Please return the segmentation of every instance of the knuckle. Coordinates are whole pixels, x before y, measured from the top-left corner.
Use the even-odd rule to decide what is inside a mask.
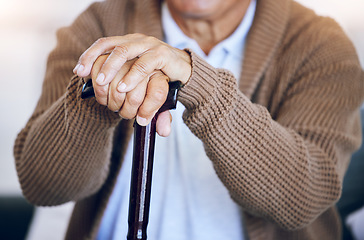
[[[119,107],[115,101],[111,100],[109,100],[108,107],[111,111],[115,112],[119,111]]]
[[[113,95],[113,97],[118,104],[119,102],[119,105],[122,105],[123,101],[124,103],[125,93],[120,93],[116,91],[115,92]]]
[[[117,57],[122,59],[126,59],[126,58],[128,51],[128,47],[125,45],[118,45],[120,46],[116,46],[113,51],[113,52]]]
[[[102,71],[106,73],[107,76],[113,75],[112,76],[116,75],[116,73],[120,70],[120,66],[118,62],[111,61],[110,60],[106,66],[106,63],[103,67],[103,70]]]
[[[147,36],[146,38],[145,36],[145,41],[146,41],[149,42],[147,41],[153,42],[157,41],[157,38],[156,38],[152,36]]]
[[[143,98],[141,98],[141,97],[137,95],[133,95],[128,98],[128,102],[131,106],[135,107],[139,107],[142,103],[143,102]]]
[[[111,91],[109,95],[109,108],[114,111],[119,111],[124,101],[124,95],[126,94],[120,93],[116,93],[113,91]]]
[[[100,38],[95,41],[94,45],[102,45],[107,41],[107,37],[102,37],[104,38]]]
[[[143,38],[146,36],[144,34],[140,33],[133,33],[132,36],[136,38]]]
[[[124,111],[122,110],[120,111],[119,112],[119,116],[123,118],[124,119],[131,119],[135,116],[132,116]]]
[[[142,108],[140,110],[139,108],[137,115],[141,117],[146,119],[150,119],[153,118],[153,112],[151,111],[147,111],[146,109]]]
[[[159,55],[163,55],[164,56],[168,54],[169,54],[170,50],[169,47],[163,44],[161,46],[160,44],[157,48],[157,53],[158,51]]]
[[[94,90],[96,98],[100,104],[106,105],[103,103],[105,103],[104,99],[106,99],[107,95],[107,90],[104,89],[104,88],[96,87],[98,88],[94,88]]]
[[[119,112],[119,116],[120,116],[125,119],[131,119],[135,117],[136,115],[136,109],[135,109],[128,107],[123,106],[120,110]]]
[[[106,96],[106,91],[102,88],[95,88],[94,90],[96,95],[99,97],[103,97]]]
[[[142,76],[145,77],[149,74],[147,72],[148,70],[148,66],[145,62],[141,61],[136,61],[132,67],[132,71],[133,71]]]
[[[167,91],[166,93],[165,89],[161,89],[159,88],[152,92],[150,97],[156,102],[163,102],[165,101],[167,96]]]

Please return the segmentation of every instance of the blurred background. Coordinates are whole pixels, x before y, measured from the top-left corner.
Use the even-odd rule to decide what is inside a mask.
[[[40,0],[0,0],[0,69],[1,73],[0,82],[0,176],[0,197],[7,199],[17,199],[21,196],[21,192],[16,175],[12,150],[14,141],[17,134],[25,125],[33,110],[40,94],[42,81],[45,70],[46,59],[48,54],[56,44],[55,33],[58,28],[69,25],[75,18],[82,11],[93,1],[89,0],[64,0],[60,1]],[[352,0],[299,0],[299,2],[315,10],[318,14],[332,17],[337,20],[352,40],[358,51],[362,66],[364,66],[364,16],[363,12],[364,6],[364,1]],[[51,212],[44,214],[51,217],[43,224],[51,224],[52,220],[65,222],[72,206],[68,205],[59,208],[37,209],[35,216],[42,211]],[[34,229],[29,238],[37,239],[51,239],[44,236],[40,238]],[[33,214],[33,208],[25,205],[30,219]],[[58,229],[60,233],[59,240],[63,237],[62,232],[66,223]],[[10,207],[0,200],[0,209]],[[1,228],[5,229],[4,223],[0,221],[0,237],[1,235]],[[63,216],[56,219],[52,219],[52,216]],[[40,221],[36,216],[34,222]],[[57,239],[54,234],[52,239]]]

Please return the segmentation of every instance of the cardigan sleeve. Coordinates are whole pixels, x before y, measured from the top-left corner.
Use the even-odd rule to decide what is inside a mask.
[[[354,49],[350,41],[340,31],[340,34],[328,34],[323,40],[315,42],[314,51],[309,52],[301,50],[306,55],[298,64],[292,63],[294,69],[278,102],[278,109],[273,117],[266,107],[252,102],[240,91],[232,74],[225,70],[213,68],[194,53],[190,51],[193,66],[191,78],[179,93],[179,99],[186,108],[183,117],[185,123],[196,136],[203,141],[206,153],[211,160],[220,179],[229,191],[231,196],[243,209],[251,214],[268,220],[287,230],[293,230],[305,227],[336,202],[340,198],[343,176],[352,152],[360,145],[360,130],[358,110],[363,100],[364,89],[363,84],[363,74]],[[276,67],[286,68],[279,65],[288,62],[280,58]],[[287,59],[294,63],[295,56],[290,55]],[[276,76],[284,81],[284,76]],[[301,48],[293,45],[293,49]]]
[[[32,203],[36,205],[57,205],[69,201],[82,199],[98,191],[106,179],[109,169],[112,144],[113,130],[120,120],[118,114],[111,112],[106,107],[99,105],[94,99],[80,100],[80,94],[82,85],[85,80],[73,75],[72,71],[80,55],[97,39],[103,36],[103,30],[97,15],[100,10],[99,3],[91,5],[70,27],[60,29],[57,33],[57,45],[48,58],[46,74],[40,99],[31,117],[26,125],[18,135],[15,142],[14,151],[16,166],[20,183],[24,196]]]

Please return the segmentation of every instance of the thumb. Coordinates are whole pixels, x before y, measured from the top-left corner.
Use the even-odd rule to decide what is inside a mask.
[[[161,113],[158,116],[156,124],[156,130],[159,135],[163,137],[168,137],[171,131],[171,128],[172,116],[169,111],[165,111]]]

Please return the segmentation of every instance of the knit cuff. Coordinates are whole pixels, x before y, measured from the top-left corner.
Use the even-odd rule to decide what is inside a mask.
[[[192,63],[192,73],[190,78],[186,85],[179,91],[179,101],[185,106],[186,110],[183,114],[183,118],[184,122],[195,135],[201,139],[206,135],[203,132],[218,126],[226,121],[226,117],[230,114],[232,109],[236,105],[238,94],[237,82],[232,73],[224,69],[216,69],[194,53],[189,50],[185,50],[191,55]]]
[[[215,90],[216,86],[216,82],[210,79],[218,79],[218,74],[215,68],[210,65],[200,57],[189,49],[185,49],[186,52],[190,54],[192,62],[192,71],[191,76],[188,82],[183,86],[179,92],[178,100],[185,106],[187,110],[191,110],[195,108],[203,103],[207,101],[207,96],[212,95]]]

